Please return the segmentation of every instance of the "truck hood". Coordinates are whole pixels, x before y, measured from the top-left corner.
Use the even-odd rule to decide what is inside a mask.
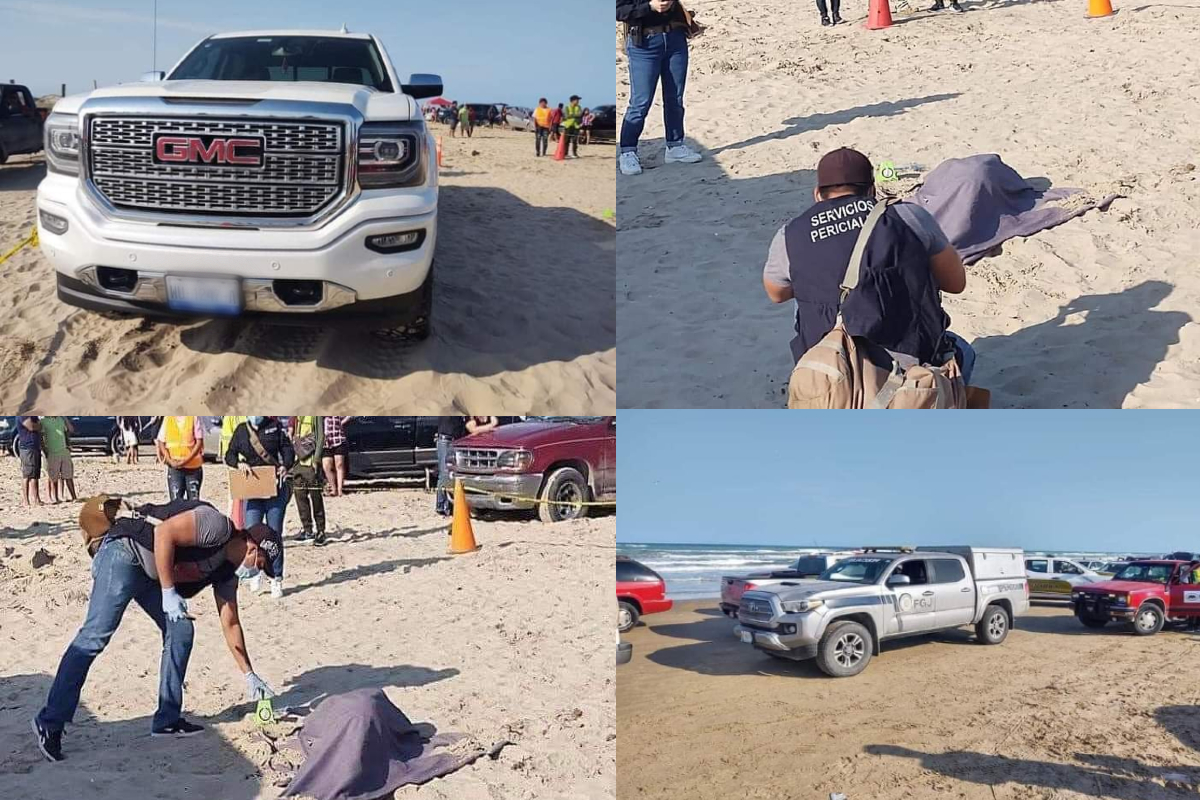
[[[1165,592],[1167,587],[1158,584],[1146,582],[1110,580],[1078,585],[1074,587],[1076,591],[1096,593],[1100,594],[1111,593],[1159,592]]]
[[[470,447],[530,448],[567,441],[572,438],[572,431],[592,431],[597,424],[581,424],[562,422],[520,422],[501,426],[490,432],[473,435],[459,441]]]
[[[183,80],[127,84],[99,89],[89,93],[69,96],[59,100],[54,109],[58,113],[77,113],[84,101],[92,99],[147,98],[238,100],[267,100],[309,103],[331,103],[354,106],[366,119],[387,121],[421,119],[420,111],[415,101],[404,94],[380,92],[367,87],[348,84],[316,82]]]
[[[816,596],[821,599],[838,596],[873,593],[879,588],[872,584],[853,583],[840,581],[824,581],[813,579],[788,580],[783,583],[754,590],[777,595],[781,602],[800,600]]]

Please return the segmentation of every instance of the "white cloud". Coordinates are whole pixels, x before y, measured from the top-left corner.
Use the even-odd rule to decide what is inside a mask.
[[[118,24],[152,25],[154,17],[150,14],[140,14],[122,10],[90,8],[63,3],[48,3],[41,0],[0,0],[0,10],[35,18],[61,23],[68,20],[72,22],[85,21]],[[157,21],[161,27],[201,33],[214,33],[213,26],[189,21],[160,16]]]

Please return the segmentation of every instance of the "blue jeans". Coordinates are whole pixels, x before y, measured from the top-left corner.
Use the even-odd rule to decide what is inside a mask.
[[[246,528],[264,522],[273,530],[277,532],[282,536],[284,519],[290,495],[290,487],[286,484],[280,488],[276,497],[263,499],[259,498],[246,500],[244,520]],[[284,554],[282,546],[278,557],[273,563],[273,570],[278,578],[283,576],[284,562]]]
[[[152,730],[168,726],[178,721],[181,715],[183,684],[193,643],[194,630],[192,621],[185,618],[177,622],[168,621],[161,609],[161,586],[144,572],[124,540],[105,540],[92,562],[93,586],[85,621],[62,658],[45,705],[38,714],[38,719],[49,732],[61,731],[67,722],[71,722],[79,702],[81,690],[93,661],[104,649],[115,632],[130,601],[137,602],[155,623],[163,635],[158,706],[152,722]]]
[[[438,435],[436,441],[438,464],[438,476],[435,506],[437,513],[449,515],[452,509],[452,501],[448,493],[451,489],[449,471],[445,466],[452,447],[452,441],[449,437]]]
[[[684,138],[684,110],[683,101],[688,65],[688,47],[687,38],[683,30],[672,31],[646,36],[642,47],[636,46],[630,36],[626,43],[630,87],[630,101],[622,126],[620,140],[620,152],[635,152],[660,79],[663,87],[663,107],[666,144],[670,146],[681,144]]]
[[[168,488],[170,501],[181,498],[190,499],[200,499],[200,490],[203,478],[203,468],[189,469],[179,469],[172,467],[168,467]]]
[[[969,343],[953,332],[947,330],[944,335],[953,343],[957,361],[962,372],[965,384],[970,385],[972,375],[976,359],[976,353]]]

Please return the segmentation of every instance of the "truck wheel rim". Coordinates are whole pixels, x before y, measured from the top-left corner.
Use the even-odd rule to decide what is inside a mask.
[[[851,633],[839,638],[835,644],[834,651],[834,657],[836,662],[843,667],[853,667],[861,661],[865,653],[865,643],[859,635]]]
[[[989,633],[992,638],[998,638],[1003,635],[1006,625],[1006,617],[1002,614],[995,614],[989,621],[988,629]]]
[[[578,487],[574,483],[568,482],[564,482],[559,488],[555,499],[561,503],[572,504],[562,507],[564,514],[575,513],[579,510],[582,497]]]
[[[1140,629],[1145,630],[1153,629],[1156,621],[1155,613],[1151,610],[1147,610],[1138,614],[1138,625]]]
[[[629,626],[631,619],[631,614],[627,610],[621,609],[619,613],[619,625],[623,628]]]

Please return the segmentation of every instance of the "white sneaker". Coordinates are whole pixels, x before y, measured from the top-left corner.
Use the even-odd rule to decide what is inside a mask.
[[[256,574],[247,581],[247,587],[252,594],[257,594],[261,592],[262,585],[261,584],[261,574]]]
[[[685,144],[674,145],[667,147],[664,159],[665,163],[695,163],[702,160],[702,156]]]
[[[274,579],[270,579],[270,596],[274,599],[278,599],[283,597],[283,586],[281,577]]]
[[[638,175],[643,172],[639,157],[636,152],[630,151],[620,153],[619,162],[619,167],[621,174],[629,176]]]

